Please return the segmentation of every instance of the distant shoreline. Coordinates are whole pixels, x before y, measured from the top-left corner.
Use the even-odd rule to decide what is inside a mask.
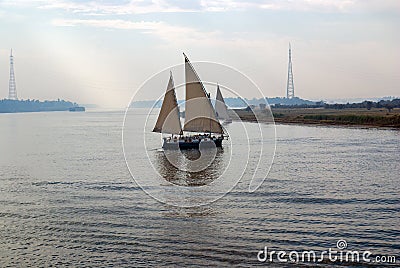
[[[353,124],[339,123],[321,122],[323,121],[307,122],[293,121],[275,120],[275,124],[284,125],[297,125],[314,126],[319,127],[317,126],[326,127],[334,127],[349,128],[370,129],[375,129],[380,128],[378,129],[396,130],[400,130],[400,127],[392,126],[373,125],[369,124]]]
[[[80,106],[76,103],[59,99],[55,101],[51,101],[45,100],[47,101],[31,100],[18,100],[4,99],[0,101],[0,113],[19,113],[38,112],[42,112],[65,111],[69,111],[69,109],[78,107]]]
[[[317,126],[327,126],[373,128],[400,129],[400,108],[393,109],[390,113],[385,109],[373,109],[369,110],[365,109],[347,109],[337,110],[333,109],[303,108],[272,108],[272,112],[274,116],[274,122],[280,124],[312,125]],[[272,120],[268,117],[269,111],[268,113],[257,110],[253,112],[240,109],[230,111],[235,113],[234,118],[248,122],[257,122],[257,118],[261,122],[267,122]]]

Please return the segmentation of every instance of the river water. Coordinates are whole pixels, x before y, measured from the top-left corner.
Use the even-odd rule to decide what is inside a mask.
[[[157,266],[253,266],[261,263],[257,260],[257,253],[267,247],[272,250],[310,250],[321,251],[336,247],[338,239],[345,239],[350,250],[372,251],[372,255],[393,255],[400,263],[400,182],[400,132],[394,130],[282,125],[276,125],[277,140],[275,158],[269,174],[263,185],[251,194],[248,190],[248,183],[240,181],[232,191],[217,201],[200,207],[182,208],[158,202],[142,190],[131,177],[125,162],[121,139],[121,132],[124,113],[119,111],[89,111],[85,113],[56,112],[50,113],[0,114],[0,267],[83,266],[114,266],[118,267]],[[182,182],[166,161],[162,151],[153,148],[147,152],[160,173]],[[229,155],[229,143],[215,160],[223,163]],[[206,183],[219,173],[217,168],[201,175]],[[275,260],[271,266],[281,267],[292,266]],[[325,261],[318,265],[330,267],[331,263]],[[314,263],[300,263],[305,267]]]

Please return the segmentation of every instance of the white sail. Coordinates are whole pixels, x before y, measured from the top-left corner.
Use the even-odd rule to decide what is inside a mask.
[[[219,86],[218,84],[217,89],[216,99],[215,108],[216,114],[218,119],[223,120],[230,120],[230,118],[228,114],[227,107],[224,100],[220,90]]]
[[[222,127],[216,117],[214,109],[206,92],[202,83],[186,55],[184,53],[185,61],[185,71],[186,89],[185,120],[184,131],[199,132],[224,133]]]
[[[167,133],[172,134],[182,134],[182,125],[181,127],[179,108],[177,102],[174,86],[173,78],[171,72],[169,81],[160,112],[155,126],[153,132]]]

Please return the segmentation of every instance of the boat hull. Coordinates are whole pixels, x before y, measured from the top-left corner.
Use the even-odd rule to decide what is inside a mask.
[[[164,149],[178,149],[183,150],[196,149],[200,149],[200,145],[202,148],[213,147],[217,147],[221,148],[223,139],[222,137],[217,137],[219,138],[207,139],[201,139],[191,140],[187,139],[173,140],[164,139],[163,148]]]

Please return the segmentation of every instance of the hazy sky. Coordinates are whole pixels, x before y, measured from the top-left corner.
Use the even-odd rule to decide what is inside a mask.
[[[210,61],[229,65],[245,73],[258,85],[266,96],[284,96],[286,87],[288,42],[292,42],[295,91],[297,96],[309,99],[400,96],[400,54],[399,50],[400,0],[286,0],[282,1],[274,0],[239,1],[233,0],[213,1],[204,0],[102,1],[4,1],[0,1],[0,99],[8,96],[9,59],[10,47],[14,50],[18,97],[25,99],[66,99],[83,103],[93,103],[114,107],[122,107],[127,105],[134,91],[149,77],[165,68],[183,62],[182,51],[186,53],[192,61]],[[249,97],[244,89],[241,93],[244,97]]]

